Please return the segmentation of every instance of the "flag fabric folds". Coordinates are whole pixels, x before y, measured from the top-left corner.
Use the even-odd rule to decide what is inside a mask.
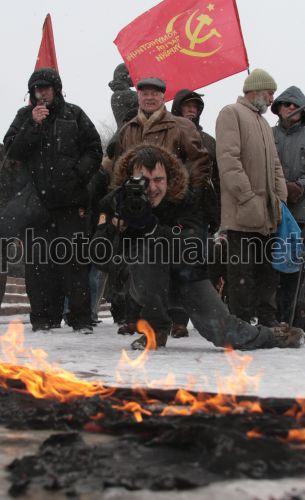
[[[43,30],[41,43],[36,61],[35,70],[45,67],[53,68],[58,71],[58,67],[55,48],[51,18],[50,14],[47,14],[43,26]]]
[[[121,30],[114,41],[127,66],[134,85],[142,78],[153,76],[162,78],[167,83],[166,100],[172,99],[178,90],[184,88],[197,89],[229,76],[247,69],[249,65],[240,25],[238,12],[235,0],[218,0],[207,2],[200,0],[164,0],[137,18]]]

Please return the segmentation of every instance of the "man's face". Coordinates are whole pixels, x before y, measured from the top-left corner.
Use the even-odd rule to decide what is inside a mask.
[[[138,176],[143,175],[149,182],[146,192],[149,201],[154,208],[159,205],[165,196],[167,192],[167,178],[166,171],[163,165],[158,162],[153,170],[149,171],[145,166],[138,166],[134,168],[133,176]]]
[[[38,101],[42,101],[44,102],[46,106],[50,106],[52,103],[54,99],[55,95],[54,89],[51,85],[49,86],[36,86],[35,89],[35,96],[37,100]]]
[[[160,109],[164,104],[164,94],[159,90],[155,87],[151,86],[146,86],[142,90],[138,90],[139,108],[143,111],[151,114]]]
[[[274,97],[274,91],[268,90],[262,90],[260,91],[256,91],[254,96],[253,103],[259,110],[260,113],[262,114],[266,112],[269,106],[273,103]]]
[[[199,111],[198,103],[199,102],[194,99],[181,103],[181,110],[182,116],[191,120],[193,120],[198,117]]]
[[[278,111],[279,115],[282,120],[287,121],[288,125],[291,126],[301,120],[301,112],[297,113],[292,117],[287,119],[288,115],[300,107],[295,104],[287,102],[281,102],[279,106]]]

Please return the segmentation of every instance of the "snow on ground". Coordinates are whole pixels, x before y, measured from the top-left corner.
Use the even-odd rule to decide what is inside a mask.
[[[109,317],[103,318],[103,322],[96,327],[93,335],[82,335],[74,332],[66,326],[48,333],[32,332],[27,316],[20,318],[24,321],[25,342],[26,348],[41,348],[47,352],[49,361],[88,380],[99,380],[108,385],[130,386],[135,385],[169,388],[180,387],[206,391],[217,392],[219,384],[223,393],[232,393],[257,395],[261,397],[305,397],[305,346],[298,349],[268,349],[244,352],[236,351],[228,354],[221,348],[217,348],[203,338],[191,326],[189,338],[177,339],[169,338],[167,347],[150,353],[144,368],[132,368],[125,362],[119,365],[123,348],[127,351],[129,358],[134,359],[141,353],[130,350],[130,343],[138,336],[121,336],[116,333],[117,328]],[[12,317],[1,317],[0,328],[0,335],[4,334]],[[29,360],[23,355],[18,355],[18,362],[22,364]],[[244,373],[243,380],[238,376],[238,372]]]

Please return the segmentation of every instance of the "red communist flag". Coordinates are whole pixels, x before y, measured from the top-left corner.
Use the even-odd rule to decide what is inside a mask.
[[[47,67],[52,68],[58,71],[58,68],[56,54],[54,40],[52,26],[51,18],[50,14],[47,14],[46,18],[43,25],[43,30],[41,43],[36,62],[35,69],[36,70],[40,68]]]
[[[137,18],[121,30],[114,42],[117,46],[129,70],[130,75],[135,85],[142,78],[153,76],[162,78],[167,83],[166,100],[171,100],[177,91],[183,88],[197,89],[244,70],[249,66],[239,20],[238,12],[235,0],[216,0],[209,3],[201,0],[165,0]]]

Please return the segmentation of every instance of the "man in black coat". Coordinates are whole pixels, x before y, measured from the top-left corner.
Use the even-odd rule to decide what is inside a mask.
[[[43,68],[34,72],[29,80],[30,105],[19,110],[4,139],[4,143],[9,158],[20,161],[31,176],[40,198],[50,214],[50,221],[35,229],[34,234],[27,231],[25,238],[25,271],[26,287],[31,305],[31,319],[33,330],[46,330],[60,325],[63,309],[64,296],[68,297],[70,310],[69,321],[74,330],[84,333],[91,333],[90,318],[90,301],[88,279],[88,267],[77,258],[74,241],[77,232],[87,236],[89,225],[89,196],[87,185],[99,167],[102,157],[102,150],[100,138],[93,124],[81,108],[64,100],[62,93],[62,84],[59,74],[51,68]]]
[[[189,315],[193,324],[199,333],[217,346],[229,346],[244,350],[269,347],[298,347],[303,339],[303,330],[286,326],[271,328],[260,326],[255,327],[231,315],[208,279],[204,262],[205,251],[202,225],[204,205],[201,197],[188,190],[188,174],[180,161],[165,149],[154,145],[142,145],[128,151],[116,164],[114,172],[114,184],[117,188],[102,201],[98,227],[90,248],[90,256],[103,270],[103,265],[113,265],[125,259],[130,276],[129,293],[131,303],[129,320],[133,322],[140,318],[145,319],[155,330],[157,347],[165,347],[170,328],[171,319],[168,314],[171,300],[177,303],[176,295]],[[146,345],[146,337],[142,336],[131,344],[133,349],[144,349]],[[115,246],[109,244],[116,240]]]
[[[206,200],[206,209],[204,213],[205,222],[208,222],[208,232],[211,236],[219,229],[220,221],[220,195],[219,174],[216,159],[216,142],[214,138],[205,132],[200,124],[200,120],[204,107],[204,103],[202,95],[189,89],[181,89],[176,94],[173,101],[171,112],[173,115],[183,117],[188,119],[194,123],[200,135],[201,139],[202,145],[208,152],[211,165],[211,179],[213,186],[208,192],[205,192]],[[179,338],[188,335],[187,326],[189,319],[185,312],[178,308],[173,308],[171,315],[173,322],[171,333],[172,337]],[[209,240],[210,245],[213,240]],[[211,269],[216,266],[210,266]]]

